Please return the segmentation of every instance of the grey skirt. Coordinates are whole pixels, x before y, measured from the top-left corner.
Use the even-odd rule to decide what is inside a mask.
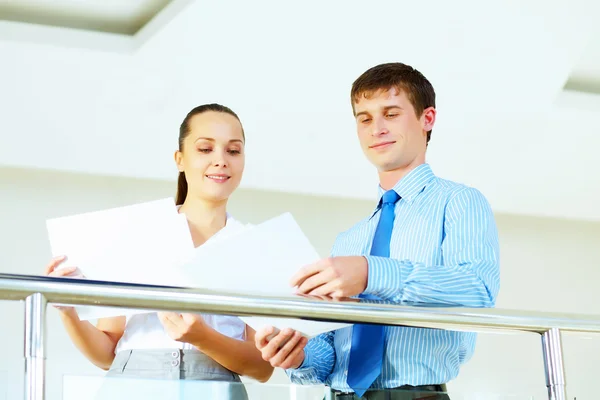
[[[198,351],[174,349],[162,349],[158,350],[130,350],[118,352],[95,399],[97,400],[143,399],[196,400],[200,399],[231,400],[248,400],[247,393],[238,375],[219,364],[211,358]]]

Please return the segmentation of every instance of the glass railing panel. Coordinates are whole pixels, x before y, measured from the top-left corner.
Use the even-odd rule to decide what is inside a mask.
[[[0,400],[18,400],[23,399],[24,365],[23,350],[24,352],[24,319],[23,302],[13,301],[0,301],[0,311],[2,339],[0,343],[0,384]]]
[[[7,396],[8,386],[7,371],[0,370],[0,400],[7,400],[8,398]]]
[[[531,333],[513,333],[507,334],[485,333],[478,333],[473,354],[470,359],[461,366],[458,376],[447,383],[450,393],[460,395],[464,400],[528,399],[532,398],[547,400],[547,390],[545,386],[544,369],[540,334]]]
[[[63,380],[63,391],[62,400],[130,400],[134,399],[161,400],[316,400],[329,399],[328,391],[322,386],[306,386],[287,384],[263,384],[251,382],[236,383],[211,381],[159,380],[88,376],[66,375]],[[401,390],[393,390],[395,395],[392,399],[407,399],[424,398],[436,400],[534,400],[533,396],[528,395],[510,394],[506,395],[483,392],[471,394],[465,394],[449,391],[448,393],[420,392]]]
[[[449,391],[449,398],[452,400],[458,400],[456,399],[465,400],[539,400],[547,400],[547,396],[541,397],[536,397],[530,394],[501,394],[489,392],[466,393],[460,393],[450,390]]]
[[[600,362],[600,335],[564,332],[562,336],[565,371],[567,386],[568,399],[573,400],[598,399],[600,396],[596,393],[597,389],[595,385],[597,381]]]
[[[62,400],[130,400],[134,399],[163,400],[252,400],[309,400],[324,399],[324,386],[304,386],[285,384],[263,384],[251,382],[236,383],[213,381],[174,380],[160,380],[113,377],[100,377],[67,375],[63,379]]]

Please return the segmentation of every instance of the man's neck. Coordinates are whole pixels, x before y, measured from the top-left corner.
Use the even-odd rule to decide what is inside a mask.
[[[379,171],[379,175],[380,185],[385,191],[392,189],[396,184],[413,170],[419,166],[425,163],[424,159],[420,160],[415,160],[411,163],[407,165],[393,170],[387,171]]]

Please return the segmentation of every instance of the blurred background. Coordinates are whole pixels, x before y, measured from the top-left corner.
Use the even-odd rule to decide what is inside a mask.
[[[381,62],[400,61],[416,67],[431,81],[437,93],[438,117],[427,156],[436,175],[477,187],[488,198],[496,215],[501,241],[502,286],[496,307],[537,311],[600,313],[597,283],[600,278],[600,26],[600,3],[590,0],[423,1],[330,1],[218,0],[0,0],[0,273],[40,274],[50,257],[45,219],[174,196],[177,172],[173,160],[179,125],[189,110],[202,103],[219,102],[239,113],[247,135],[247,163],[242,185],[231,200],[229,211],[239,220],[256,223],[290,210],[319,252],[326,257],[336,235],[367,215],[377,202],[377,175],[359,149],[349,98],[351,84],[364,70]],[[449,387],[456,400],[547,398],[539,336],[480,334],[475,355]],[[56,310],[48,309],[48,399],[61,399],[76,378],[103,375],[78,353],[62,328]],[[23,374],[23,310],[18,303],[0,302],[1,329],[0,400],[21,398]],[[600,338],[583,335],[564,335],[569,398],[597,399],[595,383],[600,359]],[[279,370],[269,383],[288,383],[287,377]]]

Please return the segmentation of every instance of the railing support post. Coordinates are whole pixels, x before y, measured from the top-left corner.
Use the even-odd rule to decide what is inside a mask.
[[[25,362],[25,400],[44,400],[45,394],[45,340],[46,336],[45,323],[45,315],[47,302],[44,296],[38,292],[27,297],[25,301],[25,346],[24,350]]]
[[[542,334],[542,343],[546,381],[546,385],[548,390],[548,400],[567,400],[566,389],[566,384],[563,359],[561,333],[559,329],[553,328]]]

